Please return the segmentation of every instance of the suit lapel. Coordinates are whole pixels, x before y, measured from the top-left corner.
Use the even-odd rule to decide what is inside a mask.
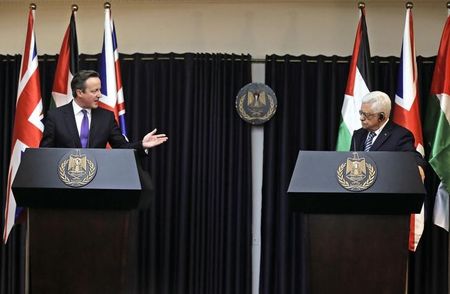
[[[81,142],[80,140],[75,118],[74,112],[72,104],[70,104],[70,107],[65,108],[65,113],[64,117],[65,119],[65,123],[69,132],[70,132],[71,136],[73,139],[73,145],[77,148],[81,148]],[[74,103],[73,100],[72,103]]]
[[[364,151],[365,142],[368,134],[368,131],[364,129],[363,128],[363,132],[361,132],[361,136],[358,143],[359,144],[358,149],[355,150],[359,151]]]
[[[90,124],[89,141],[89,148],[95,148],[96,144],[94,141],[96,137],[95,132],[96,134],[97,129],[96,126],[98,126],[99,116],[99,112],[95,109],[91,109],[91,120]]]
[[[371,151],[377,151],[390,136],[391,134],[392,126],[390,122],[390,120],[385,126],[381,132],[377,137],[370,150]]]

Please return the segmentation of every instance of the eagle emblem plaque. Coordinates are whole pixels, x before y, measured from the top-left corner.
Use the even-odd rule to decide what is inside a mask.
[[[337,179],[340,185],[347,190],[357,192],[366,190],[372,186],[376,180],[377,175],[377,171],[375,163],[371,158],[367,156],[365,157],[361,156],[355,151],[352,158],[347,158],[345,162],[339,165],[337,169]]]
[[[84,154],[82,154],[80,148],[73,151],[66,153],[59,162],[58,167],[58,174],[61,181],[68,186],[73,187],[81,187],[86,185],[92,181],[96,174],[97,170],[97,164],[94,158],[88,154],[88,152],[83,151]]]

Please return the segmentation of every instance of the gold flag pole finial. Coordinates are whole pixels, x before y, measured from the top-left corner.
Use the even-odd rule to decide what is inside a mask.
[[[110,9],[111,8],[111,4],[109,2],[105,2],[104,4],[104,8],[106,9]]]
[[[408,9],[412,9],[413,7],[413,3],[411,2],[406,2],[405,7]]]
[[[358,2],[358,8],[361,9],[365,8],[365,2]]]
[[[31,3],[29,7],[30,7],[31,10],[36,10],[36,6],[37,7],[35,3]]]
[[[77,10],[79,9],[77,4],[73,4],[71,7],[73,12],[79,11]]]

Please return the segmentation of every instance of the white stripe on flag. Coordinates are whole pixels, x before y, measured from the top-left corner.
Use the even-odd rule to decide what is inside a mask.
[[[342,109],[341,113],[344,122],[348,128],[351,135],[352,135],[354,131],[361,128],[361,123],[359,115],[359,111],[361,107],[362,97],[370,92],[358,68],[356,70],[354,86],[354,91],[353,96],[345,95]]]
[[[449,230],[449,195],[441,181],[436,194],[433,215],[433,220],[434,224],[444,229],[448,232]]]

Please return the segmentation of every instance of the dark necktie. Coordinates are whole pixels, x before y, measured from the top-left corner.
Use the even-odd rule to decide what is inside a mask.
[[[369,132],[369,133],[366,139],[364,147],[364,151],[369,151],[373,144],[373,138],[375,137],[375,133],[373,132]]]
[[[82,110],[83,114],[83,118],[81,124],[80,135],[80,139],[82,148],[86,148],[88,147],[89,133],[89,122],[87,112],[88,111],[84,109]]]

